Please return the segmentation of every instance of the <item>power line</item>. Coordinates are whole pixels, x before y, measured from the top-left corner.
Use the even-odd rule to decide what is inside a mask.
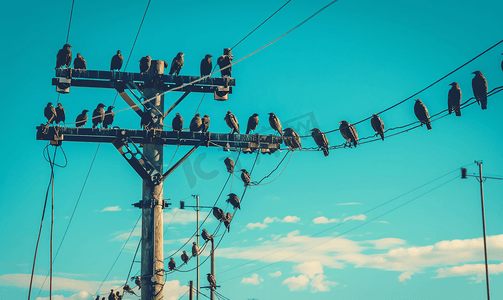
[[[68,44],[69,37],[71,24],[72,20],[74,5],[74,0],[72,0],[72,4],[71,11],[70,15],[68,28],[66,40],[65,44]]]

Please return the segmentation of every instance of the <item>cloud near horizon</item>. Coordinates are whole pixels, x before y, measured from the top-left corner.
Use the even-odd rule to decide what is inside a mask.
[[[300,218],[296,216],[289,216],[289,215],[281,219],[277,217],[266,217],[263,221],[263,222],[252,223],[248,223],[244,229],[241,231],[245,231],[247,229],[251,229],[251,230],[256,228],[263,229],[267,228],[270,225],[267,225],[274,222],[291,223],[296,223],[300,221]]]
[[[101,211],[101,212],[105,212],[109,211],[113,212],[114,211],[121,211],[121,208],[118,206],[108,206],[110,207],[106,207],[102,210]]]

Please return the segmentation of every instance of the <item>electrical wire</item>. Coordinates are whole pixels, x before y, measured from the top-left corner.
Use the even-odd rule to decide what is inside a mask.
[[[71,24],[72,20],[74,5],[74,0],[72,0],[72,4],[71,11],[70,15],[68,28],[66,40],[65,44],[68,44],[69,37]]]

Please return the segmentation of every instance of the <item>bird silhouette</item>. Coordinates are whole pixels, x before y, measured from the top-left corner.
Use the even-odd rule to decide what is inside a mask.
[[[172,121],[172,127],[173,131],[182,131],[183,127],[183,122],[184,124],[183,117],[178,113],[177,112],[173,120]]]
[[[356,129],[348,122],[344,120],[338,123],[340,123],[339,129],[341,134],[345,140],[346,140],[350,147],[352,143],[355,148],[357,146],[358,142],[358,137]]]
[[[244,186],[246,186],[250,185],[251,181],[251,177],[248,171],[244,169],[241,169],[241,178],[244,183]]]
[[[77,56],[74,61],[74,69],[81,69],[86,70],[86,62],[84,58],[82,57],[80,53],[77,53]]]
[[[458,83],[454,82],[450,84],[451,88],[448,93],[448,109],[450,115],[454,110],[456,116],[461,116],[460,106],[461,104],[461,98],[462,94]]]
[[[134,276],[136,277],[130,277],[132,278],[129,280],[133,281],[134,279],[136,286],[137,284],[138,289],[141,289],[141,276]]]
[[[114,107],[115,106],[108,106],[107,111],[106,109],[105,116],[103,122],[103,128],[108,128],[108,126],[111,126],[114,120],[115,113],[112,111]]]
[[[272,129],[278,132],[280,135],[281,136],[283,135],[282,130],[281,124],[280,121],[274,113],[268,113],[269,115],[269,123]]]
[[[102,103],[100,103],[96,106],[98,107],[93,111],[92,119],[93,127],[91,128],[96,128],[99,124],[103,122],[105,117],[105,112],[104,107],[106,106]]]
[[[58,51],[57,56],[56,68],[58,68],[62,67],[66,65],[67,68],[70,67],[72,59],[71,45],[67,44],[66,44]]]
[[[195,257],[199,254],[199,248],[196,243],[197,242],[193,242],[192,251],[192,256]]]
[[[229,198],[226,201],[226,202],[231,204],[234,208],[236,208],[240,209],[240,201],[239,197],[235,194],[233,193],[228,194]]]
[[[376,133],[376,135],[374,136],[380,135],[382,140],[384,141],[384,133],[385,127],[383,122],[381,118],[377,114],[373,114],[371,120],[371,125],[374,130]]]
[[[132,294],[136,296],[138,296],[135,293],[128,284],[125,284],[123,287],[124,292],[129,293],[127,294]]]
[[[203,132],[207,132],[209,128],[210,124],[210,119],[208,115],[204,115],[202,119],[202,123],[201,130]]]
[[[212,211],[213,213],[213,214],[218,221],[223,221],[225,217],[225,214],[223,210],[217,207],[213,207]]]
[[[234,162],[231,158],[227,157],[224,161],[225,164],[228,172],[231,173],[233,173],[234,167]]]
[[[140,72],[143,73],[147,72],[149,69],[151,65],[151,58],[148,54],[146,57],[142,57],[140,60]]]
[[[184,53],[181,52],[180,51],[172,61],[171,69],[170,70],[169,75],[172,75],[173,73],[178,76],[184,64],[184,58],[183,60]]]
[[[301,145],[301,141],[299,136],[296,131],[292,128],[286,128],[283,132],[284,141],[285,145],[289,147],[293,150],[297,148],[302,149]]]
[[[82,127],[86,125],[88,119],[87,114],[87,112],[90,110],[84,109],[81,114],[78,115],[75,122],[76,127]]]
[[[169,262],[168,263],[168,269],[171,271],[175,269],[176,268],[176,264],[173,257],[171,257]]]
[[[200,71],[201,77],[211,74],[212,68],[212,62],[211,58],[212,56],[211,54],[207,54],[206,53],[205,58],[202,59],[200,66]]]
[[[231,49],[229,48],[224,48],[224,54],[217,59],[217,64],[218,64],[221,71],[221,77],[227,76],[231,77],[232,65],[233,56],[231,53]]]
[[[423,123],[424,124],[425,124],[428,130],[432,129],[429,117],[429,114],[427,109],[420,99],[416,99],[415,102],[414,108],[414,112],[416,116],[421,123],[421,127]]]
[[[311,134],[314,140],[317,145],[323,152],[325,157],[329,155],[329,150],[328,148],[329,144],[328,140],[326,136],[322,131],[317,128],[315,128],[311,129],[312,133]]]
[[[56,110],[55,109],[52,105],[52,102],[48,102],[45,108],[44,109],[44,115],[47,119],[49,124],[51,124],[56,120],[57,116]]]
[[[210,288],[213,290],[217,289],[216,288],[216,281],[213,275],[209,273],[207,273],[207,279],[210,285]]]
[[[256,128],[257,128],[259,121],[258,115],[259,114],[255,113],[251,116],[250,116],[248,120],[246,134],[249,134],[253,129],[254,133]]]
[[[181,256],[182,261],[186,264],[188,262],[189,258],[189,257],[186,251],[184,250]]]
[[[474,96],[476,99],[478,104],[481,106],[482,110],[488,109],[487,108],[487,82],[485,78],[482,73],[483,72],[477,71],[476,71],[471,74],[475,74],[475,76],[472,80],[472,87]]]
[[[189,128],[191,132],[197,132],[201,131],[202,123],[202,119],[201,121],[200,115],[198,112],[192,119],[190,123],[190,124]]]
[[[224,224],[228,231],[229,233],[230,231],[230,224],[232,220],[233,216],[230,212],[227,212],[225,217]]]
[[[63,108],[62,103],[58,103],[56,109],[55,107],[56,115],[55,121],[57,125],[58,124],[61,122],[65,123],[66,117],[65,109]]]
[[[208,233],[206,229],[203,229],[202,232],[201,236],[202,236],[205,241],[206,242],[207,242],[213,239],[213,236]]]
[[[239,124],[236,117],[232,113],[231,111],[227,111],[226,115],[224,118],[228,127],[231,128],[231,134],[235,133],[236,131],[239,135]]]
[[[121,50],[118,50],[116,54],[112,57],[111,61],[110,68],[111,71],[116,70],[120,70],[122,66],[123,62],[123,57],[121,53]]]

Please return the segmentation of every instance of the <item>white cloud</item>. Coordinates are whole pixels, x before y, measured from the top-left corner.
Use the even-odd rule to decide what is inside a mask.
[[[366,216],[362,214],[358,215],[356,215],[345,218],[343,221],[344,222],[351,220],[366,220]]]
[[[164,299],[169,300],[176,300],[180,298],[180,297],[188,291],[189,287],[187,286],[180,286],[180,282],[178,280],[174,280],[172,281],[166,281],[164,285],[163,291]]]
[[[408,271],[401,273],[398,277],[399,281],[402,282],[406,283],[406,280],[409,279],[409,280],[411,279],[411,275],[415,274],[414,273],[413,271]]]
[[[269,225],[267,224],[270,224],[274,222],[293,223],[300,221],[300,218],[296,216],[287,216],[282,219],[281,219],[277,217],[267,217],[261,222],[253,223],[249,223],[246,225],[244,230],[249,229],[256,229],[254,228],[264,229],[268,227]]]
[[[360,205],[363,203],[352,202],[348,202],[350,203],[339,203],[334,205]]]
[[[318,217],[314,219],[313,218],[313,223],[316,224],[321,224],[336,223],[340,221],[340,219],[333,218],[329,219],[323,216],[319,217]]]
[[[320,261],[312,261],[310,262],[306,262],[298,265],[294,267],[294,271],[301,273],[307,276],[309,277],[307,278],[313,279],[314,278],[316,274],[322,274],[323,272],[323,267]]]
[[[282,275],[282,272],[278,270],[279,271],[277,271],[273,273],[269,273],[270,276],[273,277],[278,277]]]
[[[437,274],[434,278],[441,278],[461,276],[478,275],[477,281],[479,280],[478,278],[485,278],[485,264],[465,264],[465,265],[453,267],[441,268],[436,270]],[[489,274],[498,274],[503,272],[503,263],[499,264],[489,264],[488,267]]]
[[[243,278],[241,282],[242,283],[246,284],[250,284],[257,285],[264,281],[262,278],[260,278],[258,274],[251,274],[253,275],[249,278]]]
[[[121,211],[121,208],[118,206],[108,206],[110,207],[106,207],[100,212],[113,211]]]
[[[334,286],[339,284],[336,282],[326,280],[327,276],[325,275],[319,274],[312,279],[310,283],[311,287],[311,293],[331,291],[330,290],[329,286]]]
[[[256,229],[254,228],[264,229],[268,227],[268,225],[263,223],[258,222],[256,223],[248,223],[245,227],[245,229]]]
[[[163,217],[163,222],[166,227],[168,223],[169,224],[174,224],[178,223],[179,224],[186,225],[190,223],[195,223],[197,219],[197,212],[188,209],[184,209],[174,208],[172,210],[164,212]],[[210,216],[206,222],[213,222],[215,221],[214,217]],[[200,216],[201,218],[201,214],[200,212]]]
[[[303,275],[299,275],[298,277],[293,276],[286,279],[281,284],[288,285],[289,291],[293,291],[306,288],[309,282],[309,280],[307,276]]]
[[[82,291],[78,293],[71,296],[67,298],[61,295],[52,295],[52,299],[55,300],[81,300],[90,299],[91,295],[87,292],[86,291]],[[36,300],[49,300],[49,297],[37,297]]]
[[[300,219],[300,218],[296,216],[287,216],[281,220],[283,221],[281,222],[290,223],[296,223],[301,220]]]

